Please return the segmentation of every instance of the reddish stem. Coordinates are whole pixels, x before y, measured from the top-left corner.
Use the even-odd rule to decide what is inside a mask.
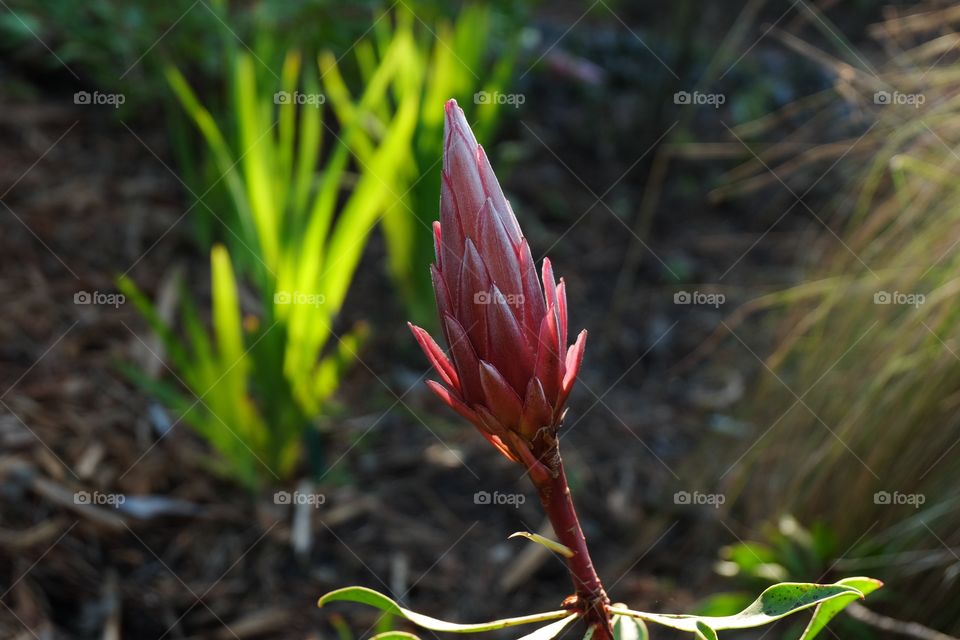
[[[575,600],[568,603],[581,613],[588,627],[595,626],[593,640],[613,640],[608,609],[610,602],[593,565],[574,505],[558,450],[554,450],[549,466],[552,472],[546,479],[535,482],[543,506],[551,522],[559,542],[573,551],[573,556],[566,559],[575,589]]]

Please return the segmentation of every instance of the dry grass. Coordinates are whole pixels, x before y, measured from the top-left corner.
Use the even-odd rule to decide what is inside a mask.
[[[918,619],[955,634],[960,628],[955,604],[960,596],[960,517],[956,463],[960,450],[960,157],[960,66],[957,53],[960,10],[929,5],[875,26],[870,30],[886,54],[884,64],[875,67],[850,50],[836,58],[784,34],[785,44],[833,69],[837,79],[833,95],[822,94],[738,131],[748,140],[803,112],[807,122],[761,154],[764,163],[792,184],[804,185],[834,166],[825,183],[839,186],[827,207],[817,212],[838,231],[808,251],[808,282],[791,290],[769,296],[755,306],[779,308],[782,333],[767,363],[777,376],[765,375],[751,407],[759,440],[728,479],[741,493],[741,503],[759,521],[778,511],[790,511],[804,521],[824,520],[836,531],[841,557],[834,569],[887,579],[888,614]],[[745,164],[731,173],[735,190],[753,190],[775,179],[759,162]],[[896,496],[922,495],[923,505],[885,504],[881,492]],[[905,104],[876,104],[875,92],[904,96]],[[817,140],[797,154],[804,140]]]

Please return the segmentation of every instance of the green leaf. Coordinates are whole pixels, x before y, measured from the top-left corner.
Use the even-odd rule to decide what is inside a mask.
[[[407,632],[399,631],[387,631],[371,637],[370,640],[421,640],[418,636]]]
[[[270,177],[271,167],[274,159],[272,133],[275,124],[271,118],[263,118],[261,96],[257,92],[254,62],[251,56],[244,54],[237,59],[234,69],[236,80],[235,104],[237,111],[240,146],[244,153],[239,158],[246,185],[246,195],[257,233],[258,246],[249,246],[250,251],[260,250],[257,258],[264,261],[270,270],[276,270],[279,250],[279,227],[282,213],[277,207],[277,197]]]
[[[355,640],[352,632],[349,626],[342,616],[336,615],[331,615],[329,622],[336,632],[337,640]]]
[[[696,626],[696,636],[698,640],[718,640],[716,631],[708,625],[701,621],[697,621]]]
[[[823,602],[844,596],[862,597],[862,593],[854,587],[842,584],[822,585],[806,583],[781,583],[768,588],[747,608],[735,615],[719,617],[676,614],[659,614],[634,611],[616,606],[610,608],[611,613],[633,617],[677,629],[694,633],[698,631],[698,622],[702,622],[715,630],[748,628],[764,625],[796,612],[813,607]]]
[[[452,623],[414,612],[404,608],[388,597],[369,588],[355,586],[338,589],[322,596],[317,603],[320,608],[330,602],[342,601],[366,604],[382,611],[401,616],[419,626],[430,630],[455,633],[481,632],[521,625],[573,617],[568,610],[559,610],[519,617],[502,619],[483,623],[467,624]]]
[[[576,614],[571,614],[566,617],[551,623],[519,638],[518,640],[551,640],[561,633],[564,628],[579,616]]]
[[[848,594],[820,604],[816,608],[812,618],[799,640],[811,640],[825,627],[827,623],[849,604],[859,598],[856,594]],[[883,586],[882,582],[875,579],[863,577],[844,578],[836,583],[853,587],[865,597]]]
[[[244,396],[246,391],[246,377],[248,366],[245,352],[240,304],[236,281],[227,250],[223,245],[215,245],[211,251],[212,318],[218,357],[224,372],[214,385],[222,387],[229,397],[235,400]]]
[[[520,531],[512,534],[508,537],[510,539],[518,537],[522,537],[541,545],[553,552],[558,553],[566,558],[570,558],[574,556],[574,552],[568,547],[560,543],[545,537],[541,535],[524,531]]]
[[[614,635],[614,640],[649,640],[649,633],[643,620],[619,615],[612,618],[612,624]]]

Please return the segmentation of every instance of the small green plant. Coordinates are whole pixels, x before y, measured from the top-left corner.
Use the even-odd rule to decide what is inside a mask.
[[[434,225],[435,263],[431,270],[448,356],[424,329],[410,325],[413,334],[442,381],[427,383],[437,396],[471,424],[505,457],[522,466],[535,488],[558,540],[522,531],[518,534],[551,550],[565,559],[574,589],[557,610],[477,624],[450,623],[406,609],[388,597],[365,587],[346,587],[321,596],[319,606],[340,601],[367,604],[427,630],[458,633],[483,632],[527,624],[545,624],[523,639],[550,640],[579,620],[586,640],[648,638],[647,622],[694,634],[698,640],[716,640],[718,630],[743,629],[769,624],[793,613],[813,609],[813,615],[800,640],[812,640],[845,606],[882,586],[871,578],[849,578],[830,584],[784,582],[769,587],[739,612],[723,616],[647,613],[612,603],[594,567],[569,488],[559,448],[559,431],[568,397],[581,367],[587,333],[583,330],[568,347],[568,314],[565,282],[556,283],[550,260],[544,259],[540,284],[529,246],[484,153],[455,101],[447,102],[439,222]],[[406,632],[389,632],[376,638],[416,638]]]
[[[163,339],[176,374],[189,393],[169,383],[141,380],[216,448],[228,473],[250,486],[266,478],[289,476],[297,463],[303,440],[338,385],[342,369],[355,355],[363,328],[340,336],[332,331],[372,227],[395,198],[390,188],[410,145],[417,114],[412,105],[398,108],[366,162],[351,172],[350,144],[357,135],[359,123],[341,128],[329,145],[328,155],[317,173],[325,130],[317,72],[302,69],[298,53],[288,53],[278,81],[248,53],[238,53],[232,68],[231,122],[236,123],[236,136],[227,136],[176,68],[167,71],[172,88],[201,133],[229,195],[231,247],[215,246],[211,252],[212,338],[208,336],[189,296],[184,296],[181,319],[185,340],[179,338],[128,278],[120,283]],[[401,35],[392,41],[361,99],[363,105],[382,100],[394,74],[414,55],[412,40]],[[243,312],[240,280],[248,280],[254,294]]]
[[[433,255],[433,246],[429,230],[436,212],[436,195],[440,189],[440,169],[435,155],[443,140],[443,119],[434,106],[449,97],[474,103],[475,128],[485,137],[491,133],[504,106],[522,101],[522,96],[504,93],[513,71],[518,40],[509,26],[507,38],[495,38],[504,20],[487,4],[466,4],[453,21],[442,19],[428,26],[404,3],[399,4],[375,21],[372,38],[358,43],[357,52],[360,86],[367,86],[398,33],[416,42],[415,53],[392,81],[392,100],[365,103],[351,94],[349,84],[334,55],[328,54],[321,58],[324,87],[341,126],[348,126],[359,121],[365,123],[361,134],[353,139],[352,149],[363,164],[367,162],[385,130],[382,123],[390,121],[397,110],[411,103],[419,114],[414,141],[392,188],[400,196],[387,211],[382,222],[387,244],[389,270],[411,318],[419,323],[434,326],[434,307],[429,268]]]
[[[794,518],[785,514],[776,522],[764,526],[759,540],[741,541],[721,548],[714,568],[719,575],[735,580],[743,590],[717,594],[702,602],[697,611],[703,615],[728,615],[749,604],[756,589],[762,589],[778,582],[790,580],[802,580],[827,574],[836,561],[837,547],[834,533],[824,523],[816,523],[807,530]]]

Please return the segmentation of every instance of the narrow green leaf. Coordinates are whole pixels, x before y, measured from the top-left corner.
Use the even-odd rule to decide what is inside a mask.
[[[829,601],[819,604],[815,610],[812,618],[799,640],[811,640],[825,627],[827,623],[848,605],[860,597],[856,594],[847,594]],[[864,597],[884,586],[880,580],[864,577],[853,577],[840,580],[837,584],[842,584],[855,588]]]
[[[348,366],[356,360],[358,352],[369,336],[370,332],[369,327],[366,323],[360,323],[349,333],[339,337],[337,347],[319,363],[314,374],[313,387],[309,391],[312,399],[316,402],[320,403],[326,400],[336,390],[340,379],[346,371]]]
[[[614,633],[614,640],[649,640],[649,633],[645,624],[642,620],[625,616],[613,616],[612,621],[612,625]]]
[[[368,588],[355,586],[342,588],[328,593],[319,599],[318,606],[322,607],[330,602],[343,601],[365,604],[386,612],[401,616],[419,626],[430,630],[457,633],[481,632],[538,622],[543,622],[563,618],[572,617],[568,610],[559,610],[519,617],[507,618],[483,623],[467,624],[452,623],[414,612],[400,606],[387,596]]]
[[[117,279],[117,286],[120,292],[130,299],[139,312],[143,315],[150,327],[160,338],[175,368],[182,370],[188,367],[190,361],[183,345],[160,315],[155,307],[128,276],[122,276]]]
[[[677,629],[694,633],[698,630],[697,623],[701,621],[715,630],[748,628],[764,625],[796,612],[813,607],[823,602],[844,596],[862,597],[862,593],[854,587],[842,584],[822,585],[806,583],[781,583],[768,588],[747,608],[735,615],[719,617],[676,614],[660,614],[640,612],[615,606],[610,609],[611,613],[633,617]]]
[[[567,558],[571,558],[576,554],[567,546],[538,534],[524,531],[519,531],[510,535],[508,539],[519,537],[525,538],[543,546],[551,551],[559,554]]]
[[[256,237],[242,179],[235,167],[235,162],[227,142],[211,113],[202,105],[184,77],[175,67],[167,66],[164,72],[168,82],[181,104],[203,136],[212,154],[217,167],[222,174],[231,198],[237,211],[244,238],[249,243],[254,241]]]
[[[216,342],[219,356],[229,367],[240,361],[243,357],[244,347],[239,301],[236,283],[228,252],[224,246],[216,244],[211,251],[211,270],[213,309],[213,324],[216,334]]]
[[[418,636],[407,632],[399,631],[387,631],[371,637],[370,640],[420,640]]]
[[[277,146],[274,166],[270,167],[277,187],[273,192],[276,209],[282,220],[286,209],[286,201],[291,196],[289,187],[292,183],[293,160],[296,141],[297,106],[292,98],[278,105]],[[286,54],[281,71],[281,91],[292,97],[297,91],[297,82],[300,74],[301,58],[299,51],[291,51]],[[280,102],[276,93],[272,98],[274,103]],[[315,110],[311,106],[304,110]],[[259,99],[264,100],[266,94]]]
[[[715,630],[703,622],[701,621],[697,621],[696,626],[696,631],[695,633],[698,640],[718,640],[717,634]]]
[[[343,617],[335,614],[330,616],[329,622],[336,632],[337,640],[355,640],[354,636],[349,626]]]
[[[258,247],[251,245],[252,250],[259,248],[262,254],[262,259],[271,271],[276,269],[279,247],[278,229],[281,213],[276,207],[277,200],[270,177],[273,158],[273,138],[271,133],[275,124],[271,118],[265,118],[257,88],[254,62],[251,56],[244,54],[239,57],[235,66],[236,84],[236,93],[235,97],[238,117],[240,147],[243,153],[240,159],[246,185],[246,192],[257,233]]]
[[[563,629],[579,616],[576,614],[571,614],[566,617],[551,623],[519,638],[518,640],[551,640],[561,633]]]

